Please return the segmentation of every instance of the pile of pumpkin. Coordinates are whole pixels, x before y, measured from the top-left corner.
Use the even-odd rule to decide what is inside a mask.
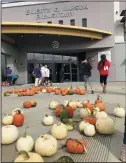
[[[19,133],[18,126],[9,122],[8,120],[8,123],[3,123],[2,130],[2,144],[10,144],[16,141],[16,148],[19,153],[19,156],[13,161],[16,162],[44,162],[43,158],[44,156],[48,157],[52,156],[56,154],[58,150],[58,141],[56,140],[62,140],[67,139],[65,144],[60,148],[66,147],[68,153],[87,153],[87,148],[88,144],[87,143],[83,138],[78,140],[79,139],[74,139],[72,138],[68,139],[67,138],[69,130],[73,130],[77,124],[80,124],[78,128],[80,132],[89,137],[94,136],[97,132],[100,134],[106,135],[110,134],[114,134],[115,130],[115,124],[112,118],[107,115],[105,106],[101,99],[99,97],[95,100],[94,104],[91,104],[90,101],[83,102],[81,101],[64,101],[64,104],[61,104],[61,103],[57,101],[53,101],[49,104],[49,108],[53,110],[57,118],[59,117],[59,121],[56,123],[54,120],[53,116],[49,115],[45,115],[42,121],[44,125],[48,126],[52,125],[51,130],[51,134],[46,134],[39,137],[38,137],[35,142],[30,134],[29,136],[25,130],[24,136],[23,136],[19,138]],[[114,109],[113,114],[117,117],[124,117],[125,115],[125,110],[119,106],[115,108]],[[70,157],[65,156],[65,158],[59,158],[59,160],[54,162],[56,162],[69,162],[73,162]],[[23,112],[21,110],[15,113],[15,112],[11,113],[14,115],[19,114],[23,115]],[[74,118],[77,113],[78,118]],[[11,118],[7,116],[6,118]],[[34,149],[35,151],[32,150]]]
[[[4,96],[9,96],[14,93],[15,95],[16,93],[19,97],[24,96],[32,96],[36,94],[39,94],[40,92],[45,93],[54,93],[55,95],[59,95],[61,94],[62,96],[69,95],[77,94],[78,95],[85,95],[86,93],[84,89],[77,88],[73,89],[72,87],[70,88],[66,88],[50,87],[46,87],[43,86],[39,87],[30,87],[29,89],[25,88],[21,89],[13,89],[15,90],[9,89],[8,91],[4,92]]]

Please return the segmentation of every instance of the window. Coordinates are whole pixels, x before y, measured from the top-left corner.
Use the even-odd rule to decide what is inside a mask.
[[[63,20],[59,20],[59,24],[63,25]]]
[[[87,19],[85,18],[83,19],[82,20],[82,27],[87,27]]]
[[[75,26],[75,19],[71,19],[70,21],[70,25]]]
[[[51,24],[52,24],[52,21],[49,21],[46,23]]]
[[[44,54],[44,60],[53,60],[53,55],[51,54]]]

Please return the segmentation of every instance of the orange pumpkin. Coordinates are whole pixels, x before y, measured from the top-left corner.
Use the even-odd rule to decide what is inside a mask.
[[[101,100],[99,95],[98,94],[96,101],[95,99],[95,104],[102,103],[102,100]]]
[[[19,92],[18,95],[19,97],[23,96],[22,92]]]
[[[89,101],[88,99],[88,102],[83,105],[91,111],[92,114],[93,112],[93,106]]]
[[[96,118],[92,116],[88,116],[84,118],[84,121],[86,121],[91,124],[94,125],[96,124]]]
[[[71,106],[66,106],[65,109],[67,110],[68,114],[68,118],[72,118],[74,114],[73,109]],[[68,105],[69,105],[69,104],[68,103]]]
[[[60,94],[60,90],[58,89],[56,89],[55,92],[56,95],[59,95]]]
[[[26,92],[27,90],[28,89],[24,88],[23,87],[22,92]]]
[[[23,125],[24,121],[24,116],[21,112],[20,110],[17,110],[15,115],[13,117],[13,125],[16,125],[14,126],[19,127]]]
[[[38,92],[37,90],[33,93],[38,94],[39,94],[39,90]]]
[[[15,89],[14,92],[16,94],[18,94],[19,90],[17,89]]]
[[[35,94],[33,90],[29,91],[29,96],[33,96]]]
[[[26,92],[22,92],[22,95],[25,96],[26,96]]]
[[[40,87],[36,87],[35,89],[36,91],[40,91]]]
[[[59,117],[62,111],[65,109],[63,105],[58,105],[57,107],[56,105],[55,113],[57,117]]]
[[[23,103],[23,107],[26,108],[30,108],[31,106],[31,102],[30,101],[26,101]]]
[[[96,106],[97,107],[101,110],[99,111],[105,111],[105,105],[102,103],[97,103]]]
[[[8,91],[9,94],[12,94],[13,92],[12,88],[11,90],[10,88]]]
[[[50,88],[48,88],[46,89],[48,93],[51,93],[52,91],[52,89]]]
[[[23,92],[21,88],[18,92],[21,93]]]
[[[38,103],[34,100],[30,100],[31,104],[31,107],[35,107],[37,104]]]
[[[76,94],[80,94],[80,89],[78,88],[76,88],[75,91]]]
[[[29,91],[25,93],[27,95],[25,96],[29,96]]]
[[[63,91],[61,92],[62,96],[65,96],[67,94],[65,93],[67,92]]]
[[[86,149],[87,144],[85,140],[83,139],[78,140],[74,139],[68,139],[66,143],[67,151],[70,153],[74,153],[78,154],[82,153],[87,152]]]
[[[86,93],[84,89],[81,89],[80,91],[80,95],[85,95],[85,93]]]

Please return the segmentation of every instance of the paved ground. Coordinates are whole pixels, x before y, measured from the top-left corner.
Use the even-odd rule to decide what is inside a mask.
[[[51,127],[46,127],[42,125],[41,121],[46,113],[50,113],[51,112],[48,108],[49,103],[53,100],[55,99],[61,102],[72,99],[75,100],[80,100],[85,101],[89,98],[92,103],[96,98],[98,93],[101,97],[102,97],[105,104],[106,104],[107,111],[110,115],[112,113],[114,106],[115,108],[119,102],[124,109],[125,107],[125,93],[126,89],[125,87],[125,83],[109,83],[108,86],[108,93],[106,94],[101,93],[101,89],[99,85],[99,83],[94,83],[94,88],[96,93],[94,95],[90,94],[90,90],[87,95],[83,96],[76,95],[70,96],[58,96],[51,94],[45,94],[41,93],[38,95],[33,96],[35,97],[18,97],[15,95],[13,95],[9,97],[2,97],[2,113],[6,112],[11,113],[12,109],[17,108],[22,108],[22,104],[24,100],[35,99],[38,103],[37,107],[27,110],[23,109],[25,116],[25,121],[23,127],[19,128],[20,132],[20,136],[22,135],[26,126],[29,126],[28,133],[33,136],[34,140],[35,140],[42,134],[49,133]],[[78,157],[78,159],[82,159],[80,161],[83,162],[88,161],[93,162],[119,162],[119,158],[120,150],[123,138],[124,126],[124,119],[117,118],[115,119],[116,129],[117,132],[111,137],[102,137],[98,135],[94,138],[86,138],[87,142],[89,143],[89,147],[87,156],[83,155]],[[2,145],[2,162],[9,162],[13,161],[16,156],[15,143],[14,143],[10,145]],[[63,155],[68,155],[65,150],[58,150],[57,154],[53,157],[43,159],[46,161],[52,162],[60,156]],[[77,138],[82,137],[78,132],[74,131],[71,132],[70,131],[68,137],[73,137]],[[83,83],[73,83],[73,86],[76,86],[83,87]],[[59,85],[62,87],[70,86],[70,83],[66,83]],[[63,141],[59,141],[59,144],[63,144],[65,141],[64,139]],[[8,89],[4,87],[3,89],[2,87],[3,92]],[[20,86],[13,86],[13,88],[16,87],[22,87]],[[73,157],[75,161],[79,161],[79,160],[77,160]],[[54,85],[58,85],[60,84],[56,84]],[[29,87],[29,85],[26,86]],[[104,157],[104,159],[101,158]]]

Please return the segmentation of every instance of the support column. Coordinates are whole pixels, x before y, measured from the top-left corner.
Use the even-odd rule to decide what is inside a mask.
[[[17,80],[17,84],[27,84],[27,53],[25,52],[20,52],[19,54],[18,67],[18,71],[19,79]]]

